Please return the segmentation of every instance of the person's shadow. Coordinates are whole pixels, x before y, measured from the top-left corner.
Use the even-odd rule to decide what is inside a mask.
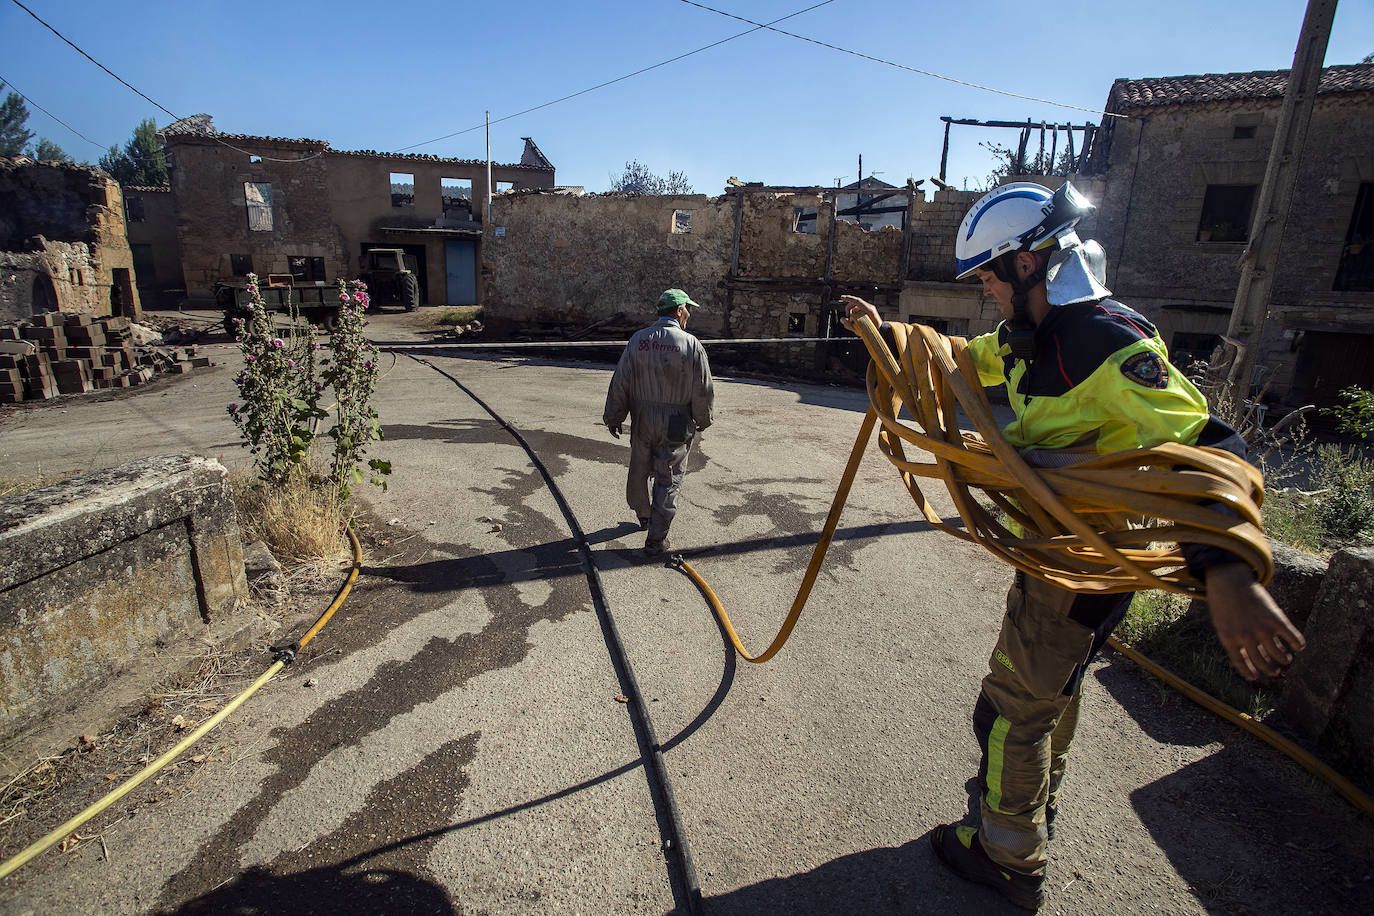
[[[460,913],[443,888],[426,879],[405,871],[386,869],[367,869],[345,872],[336,867],[324,867],[286,875],[278,875],[256,866],[245,871],[232,881],[173,909],[158,911],[159,916],[205,916],[225,914],[290,913],[297,916],[347,916],[354,914],[406,913],[410,916],[455,916]]]
[[[998,896],[995,891],[968,883],[947,870],[934,856],[928,834],[896,847],[882,847],[844,855],[801,874],[765,880],[723,895],[706,897],[703,909],[714,916],[791,916],[803,913],[815,916],[864,914],[868,916],[909,916],[913,913],[939,913],[948,916],[971,916],[1023,912]]]

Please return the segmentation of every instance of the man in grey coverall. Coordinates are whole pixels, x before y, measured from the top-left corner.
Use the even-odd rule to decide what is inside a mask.
[[[627,415],[631,418],[631,450],[626,490],[627,504],[636,514],[641,530],[647,529],[645,555],[653,558],[668,552],[667,533],[676,512],[677,497],[686,469],[687,457],[695,431],[707,428],[712,422],[713,382],[705,350],[697,338],[683,330],[694,302],[680,289],[667,289],[657,302],[658,321],[633,335],[622,354],[610,384],[602,419],[613,437],[619,438]],[[649,480],[652,476],[652,500],[649,493]]]

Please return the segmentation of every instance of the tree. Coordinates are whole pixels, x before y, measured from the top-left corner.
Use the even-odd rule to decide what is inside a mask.
[[[144,118],[134,130],[131,139],[121,148],[113,146],[99,159],[99,166],[122,184],[133,185],[158,186],[167,184],[168,178],[162,140],[158,137],[155,120]]]
[[[73,159],[60,146],[46,138],[39,138],[36,145],[25,154],[36,160],[47,160],[69,162]]]
[[[684,173],[677,171],[670,172],[666,179],[651,172],[647,166],[635,160],[627,162],[623,173],[619,176],[611,176],[611,190],[620,192],[659,195],[692,193],[692,188]]]
[[[0,157],[19,156],[34,134],[26,129],[25,125],[29,114],[22,97],[14,92],[9,92],[0,104]],[[0,89],[4,88],[4,83],[0,81]]]
[[[1037,151],[1033,154],[1028,148],[1026,157],[1024,174],[1069,176],[1076,170],[1077,159],[1066,147],[1059,152],[1055,163],[1051,167],[1049,151]],[[979,145],[991,152],[999,160],[987,177],[987,189],[995,188],[1001,179],[1018,173],[1017,166],[1017,149],[990,142],[980,142]]]

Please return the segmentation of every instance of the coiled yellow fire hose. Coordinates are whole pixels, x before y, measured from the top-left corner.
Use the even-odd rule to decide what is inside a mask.
[[[107,795],[0,865],[0,879],[4,878],[117,802],[178,757],[235,711],[295,658],[296,654],[321,630],[345,600],[358,576],[362,559],[360,544],[351,526],[345,521],[345,530],[352,548],[352,566],[346,579],[329,606],[296,644],[279,652],[279,658],[247,688],[175,746]]]
[[[1001,435],[963,339],[946,337],[922,325],[890,325],[899,352],[895,358],[874,325],[863,316],[854,323],[872,358],[868,372],[869,406],[797,596],[774,641],[757,657],[745,649],[720,601],[703,578],[679,556],[669,561],[699,587],[739,655],[752,663],[764,663],[779,652],[791,634],[815,582],[876,421],[883,421],[878,441],[929,523],[941,531],[981,544],[1009,564],[1058,585],[1078,591],[1117,592],[1157,588],[1205,598],[1205,586],[1187,572],[1179,541],[1223,546],[1249,564],[1263,583],[1273,576],[1272,554],[1259,526],[1264,481],[1254,466],[1223,450],[1173,444],[1092,458],[1062,470],[1032,469]],[[1329,784],[1370,817],[1374,817],[1374,801],[1337,772],[1273,730],[1197,689],[1112,637],[1111,646],[1189,698],[1274,747]],[[916,482],[919,477],[942,478],[954,499],[967,530],[948,525],[929,505]],[[1026,532],[1016,535],[971,496],[970,487],[981,489]],[[903,440],[933,454],[933,464],[905,459]],[[962,407],[979,432],[976,436],[961,431],[955,408]],[[897,417],[903,406],[925,432],[912,430]],[[1238,518],[1202,504],[1220,501],[1240,514]],[[1133,525],[1143,513],[1151,519],[1146,526]]]

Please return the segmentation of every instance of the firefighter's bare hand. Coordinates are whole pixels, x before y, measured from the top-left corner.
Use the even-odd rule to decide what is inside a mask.
[[[1276,677],[1294,660],[1294,653],[1306,647],[1304,638],[1257,580],[1248,565],[1236,562],[1216,565],[1206,569],[1207,602],[1218,637],[1236,670],[1248,680],[1254,681],[1261,675]]]
[[[843,295],[839,298],[844,304],[846,317],[841,319],[841,323],[847,330],[854,331],[854,322],[862,315],[867,316],[875,327],[881,325],[882,321],[875,306],[859,297],[850,295]]]
[[[618,424],[608,424],[608,430],[613,437],[618,439],[621,437],[622,429],[622,424],[616,423]]]

